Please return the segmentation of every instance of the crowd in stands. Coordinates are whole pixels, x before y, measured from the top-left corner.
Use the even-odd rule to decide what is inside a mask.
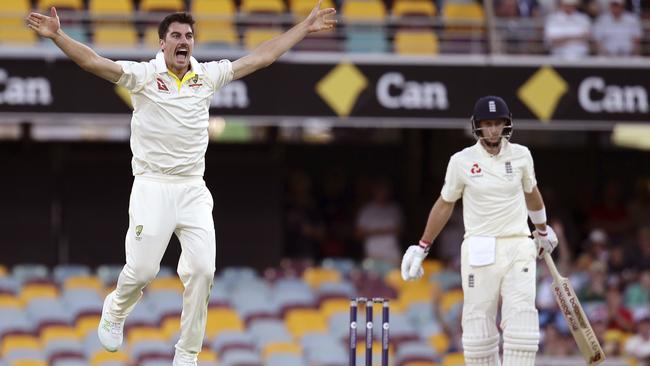
[[[590,55],[625,56],[650,54],[646,32],[650,18],[650,6],[646,0],[493,0],[494,12],[485,12],[483,0],[324,0],[323,7],[336,7],[340,18],[338,29],[308,39],[296,46],[296,50],[378,53],[389,52],[408,55],[434,55],[440,53],[475,53],[498,52],[518,54],[549,54],[574,59]],[[176,11],[191,11],[197,18],[197,42],[203,46],[235,49],[244,48],[249,49],[274,36],[304,17],[315,4],[312,0],[15,0],[0,19],[0,44],[35,44],[37,37],[24,26],[23,16],[33,9],[44,12],[51,6],[59,6],[64,28],[73,38],[101,47],[114,48],[145,47],[155,49],[158,42],[156,24],[161,14]],[[486,17],[493,13],[496,21],[488,23]],[[486,31],[487,24],[493,24],[495,32]],[[490,42],[488,37],[494,37],[498,42]]]

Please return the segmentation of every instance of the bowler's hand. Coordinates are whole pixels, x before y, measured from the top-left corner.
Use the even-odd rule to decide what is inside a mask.
[[[53,38],[57,33],[60,28],[60,21],[55,8],[51,6],[50,16],[48,16],[33,12],[26,18],[27,26],[37,32],[39,36],[47,38]]]
[[[403,280],[407,281],[419,279],[423,276],[424,272],[422,267],[422,263],[429,251],[418,245],[413,245],[408,247],[402,259],[401,266],[401,273]]]
[[[546,232],[540,232],[538,229],[533,232],[534,241],[536,245],[539,259],[543,258],[545,253],[551,254],[553,250],[557,247],[558,243],[558,239],[556,234],[550,225],[546,225]]]
[[[320,9],[322,0],[320,0],[305,20],[306,25],[307,24],[309,33],[332,29],[338,21],[336,19],[332,19],[332,17],[337,11],[333,8]]]

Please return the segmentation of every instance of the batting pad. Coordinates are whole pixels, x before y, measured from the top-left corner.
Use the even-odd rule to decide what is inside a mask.
[[[538,349],[538,345],[540,336],[539,331],[539,327],[538,314],[536,309],[525,309],[519,308],[514,311],[512,316],[509,318],[504,331],[504,351],[503,366],[534,366],[536,353]]]
[[[463,331],[462,340],[466,365],[475,366],[500,366],[498,354],[499,335],[497,331],[495,321],[489,321],[485,314],[473,314],[463,318]]]

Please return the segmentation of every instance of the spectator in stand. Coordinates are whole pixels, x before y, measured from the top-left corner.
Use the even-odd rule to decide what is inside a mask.
[[[606,303],[609,321],[606,328],[610,329],[619,330],[627,332],[633,331],[634,327],[634,321],[632,312],[623,305],[623,297],[618,289],[614,287],[607,289],[606,298]]]
[[[650,366],[650,311],[647,307],[644,311],[639,313],[636,318],[637,326],[637,333],[629,338],[627,340],[625,344],[625,354],[628,356],[633,358],[636,362],[637,366]]]
[[[635,185],[636,187],[636,195],[629,201],[628,210],[630,219],[637,228],[646,225],[650,222],[650,177],[645,177],[637,181]]]
[[[617,242],[624,239],[625,235],[629,234],[632,227],[627,208],[622,197],[622,188],[620,182],[611,179],[605,186],[602,193],[602,201],[598,202],[589,209],[589,224],[591,228],[600,228],[605,230],[609,236],[610,241]]]
[[[589,279],[583,288],[579,291],[578,296],[583,302],[590,302],[601,303],[605,302],[607,289],[607,284],[606,267],[604,263],[596,261],[591,264],[589,270]]]
[[[639,228],[638,233],[638,238],[637,247],[634,252],[635,254],[633,258],[634,262],[633,267],[638,271],[650,270],[650,226]]]
[[[589,235],[588,240],[584,243],[585,249],[585,253],[591,257],[595,261],[599,261],[603,263],[607,263],[609,259],[608,240],[607,234],[604,230],[596,228],[592,230]]]
[[[295,258],[309,258],[314,259],[318,256],[320,247],[325,235],[325,227],[323,219],[318,207],[313,191],[313,187],[311,178],[303,172],[295,172],[290,175],[287,197],[286,220],[285,224],[286,230],[286,241],[285,256]]]
[[[596,20],[594,27],[593,37],[596,43],[598,54],[608,56],[628,56],[640,54],[640,42],[642,34],[641,24],[639,18],[636,14],[626,11],[624,5],[624,0],[609,0],[609,10],[602,13]]]
[[[542,348],[540,354],[545,356],[562,357],[570,356],[575,353],[575,349],[574,342],[570,334],[561,332],[552,324],[550,324],[545,327],[542,342]]]
[[[358,238],[363,241],[364,247],[365,258],[377,262],[382,262],[386,264],[395,265],[399,263],[401,256],[401,250],[399,242],[399,236],[402,229],[403,217],[401,208],[398,203],[393,200],[392,193],[392,188],[390,182],[385,179],[378,179],[372,188],[372,195],[371,200],[361,207],[357,217],[356,232]]]
[[[646,270],[641,272],[639,277],[639,281],[635,283],[630,284],[626,289],[624,299],[625,297],[625,304],[628,308],[633,309],[639,309],[646,308],[650,307],[650,270]]]
[[[576,59],[584,57],[589,54],[589,40],[591,36],[591,21],[585,14],[577,10],[578,0],[560,0],[560,6],[558,10],[548,16],[545,24],[544,37],[552,55],[570,59]]]

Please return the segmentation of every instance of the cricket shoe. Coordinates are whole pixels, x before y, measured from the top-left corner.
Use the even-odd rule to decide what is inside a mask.
[[[108,352],[116,352],[122,343],[123,341],[123,336],[124,320],[120,321],[112,317],[108,312],[109,304],[112,298],[110,293],[106,298],[103,305],[102,316],[98,328],[98,337],[101,344]]]

